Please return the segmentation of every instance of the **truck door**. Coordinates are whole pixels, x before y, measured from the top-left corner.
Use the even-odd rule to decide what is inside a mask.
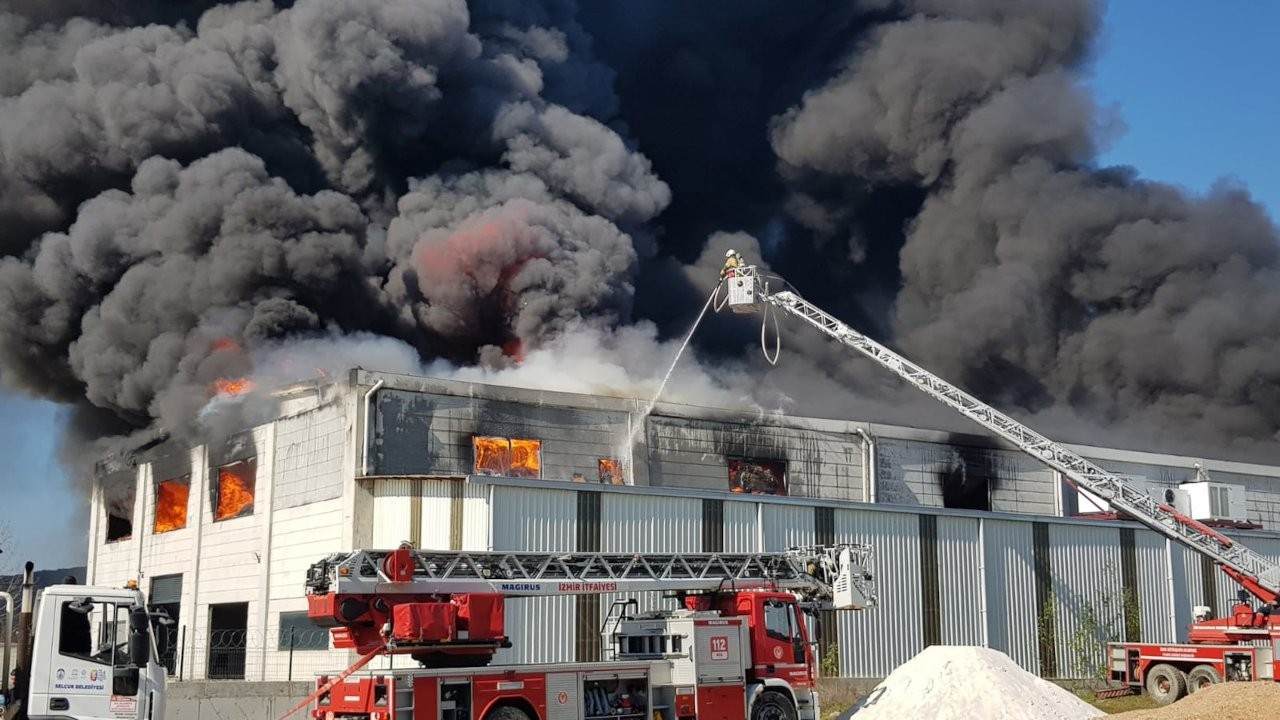
[[[795,603],[785,599],[768,598],[762,601],[762,623],[755,633],[758,650],[755,654],[755,670],[758,677],[775,677],[785,680],[793,685],[808,683],[805,640],[797,619]]]
[[[32,711],[47,710],[48,714],[74,717],[78,719],[136,717],[139,678],[137,669],[128,670],[128,607],[108,602],[82,602],[68,597],[57,604],[57,626],[54,632],[52,653],[43,688],[33,687]],[[40,690],[45,691],[39,703],[33,694]]]

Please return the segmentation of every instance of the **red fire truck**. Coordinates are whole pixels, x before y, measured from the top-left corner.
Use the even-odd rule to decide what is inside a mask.
[[[779,553],[714,554],[482,553],[417,550],[405,545],[393,551],[360,551],[331,555],[308,571],[309,615],[314,623],[331,628],[335,647],[355,649],[361,658],[342,674],[318,677],[315,693],[288,714],[314,703],[310,714],[318,720],[616,720],[697,718],[701,720],[820,720],[816,658],[806,619],[820,609],[861,610],[875,605],[868,546],[800,547]],[[679,610],[635,612],[636,601],[615,602],[605,619],[602,640],[606,657],[599,662],[490,666],[498,649],[512,646],[503,626],[507,598],[661,591],[679,600]],[[410,656],[423,667],[382,671],[364,669],[373,658],[386,654]]]

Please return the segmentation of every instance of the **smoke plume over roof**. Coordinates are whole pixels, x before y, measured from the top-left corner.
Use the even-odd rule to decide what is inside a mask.
[[[196,438],[227,379],[298,380],[353,364],[388,370],[414,369],[591,391],[652,392],[731,244],[792,280],[807,297],[990,401],[1087,442],[1124,432],[1162,446],[1197,440],[1244,453],[1272,443],[1280,426],[1280,302],[1276,227],[1244,191],[1223,186],[1201,199],[1093,161],[1108,129],[1083,83],[1100,19],[1094,2],[736,0],[623,4],[489,0],[323,0],[167,3],[0,0],[0,382],[76,408],[71,442],[150,429]],[[867,417],[879,405],[931,408],[928,401],[894,402],[902,388],[866,363],[784,320],[780,366],[762,365],[743,321],[709,321],[694,341],[702,364],[673,386],[701,399],[715,395],[810,413]]]

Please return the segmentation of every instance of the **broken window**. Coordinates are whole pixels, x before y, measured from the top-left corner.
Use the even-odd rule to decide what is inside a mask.
[[[990,495],[996,474],[994,454],[983,449],[963,446],[954,446],[950,457],[939,473],[944,508],[986,511],[991,511]]]
[[[512,477],[541,478],[541,440],[531,439],[477,436],[473,438],[474,462],[474,470],[475,474]]]
[[[220,521],[253,514],[254,508],[254,496],[256,484],[256,457],[227,464],[217,468],[217,480],[214,486],[214,521]]]
[[[101,484],[101,495],[106,515],[106,534],[105,541],[109,543],[127,540],[132,537],[132,520],[136,494],[135,476],[132,470],[112,474],[103,478]]]
[[[598,463],[599,481],[605,484],[623,485],[625,482],[621,468],[621,464],[617,460],[606,458],[601,458]]]
[[[729,458],[727,461],[729,477],[729,490],[735,493],[756,494],[786,495],[786,465],[784,461],[747,458]]]
[[[155,496],[155,513],[153,527],[153,532],[157,534],[185,528],[187,524],[187,514],[190,485],[190,475],[157,482]]]

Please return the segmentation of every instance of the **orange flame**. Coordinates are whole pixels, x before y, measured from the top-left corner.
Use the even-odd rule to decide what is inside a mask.
[[[513,359],[518,364],[522,364],[525,358],[523,343],[519,338],[513,338],[505,343],[502,347],[504,355]]]
[[[189,478],[183,478],[167,480],[158,484],[156,490],[156,503],[154,523],[154,533],[162,533],[185,528],[187,524],[187,513],[189,493]]]
[[[214,521],[230,519],[252,512],[254,501],[254,486],[256,463],[252,460],[235,462],[218,469],[217,501],[214,513]]]
[[[511,465],[508,475],[514,477],[541,478],[541,459],[540,452],[541,444],[539,440],[531,439],[511,439]]]
[[[477,474],[492,475],[505,475],[510,464],[510,443],[506,438],[496,437],[482,437],[478,436],[473,438],[474,458],[474,469]]]
[[[227,337],[218,339],[214,342],[212,347],[214,351],[238,350],[241,346],[234,339]]]
[[[621,465],[617,460],[606,458],[601,458],[598,465],[600,482],[603,483],[619,485],[625,484],[621,469]]]
[[[541,441],[533,439],[516,439],[476,436],[473,440],[474,458],[474,467],[477,474],[535,478],[541,477]]]
[[[219,378],[214,383],[214,390],[217,395],[232,396],[240,395],[253,390],[256,386],[253,382],[246,378],[229,379],[225,378]]]

